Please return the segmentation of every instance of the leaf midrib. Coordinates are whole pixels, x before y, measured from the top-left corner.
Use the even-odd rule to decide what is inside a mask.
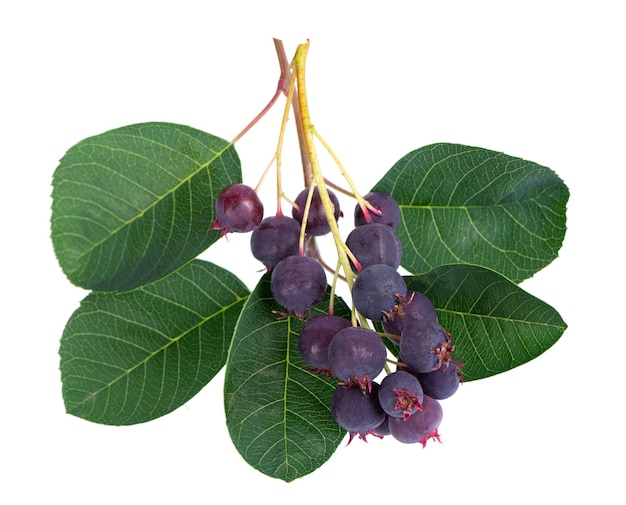
[[[168,342],[138,362],[132,367],[126,370],[116,378],[103,386],[97,390],[92,392],[81,401],[74,404],[75,408],[80,406],[88,402],[99,395],[104,391],[111,388],[118,382],[131,374],[140,367],[147,363],[157,355],[166,350],[171,346],[177,343],[186,336],[211,320],[227,311],[227,310],[240,303],[245,298],[239,297],[233,302],[224,306],[220,310],[213,313],[209,316],[203,318],[197,323],[179,335],[171,338]],[[111,363],[102,362],[101,365],[111,366]],[[70,363],[78,358],[73,358],[65,364]]]
[[[143,210],[139,209],[136,215],[130,220],[123,221],[121,225],[98,242],[94,242],[92,246],[86,250],[76,258],[76,262],[81,262],[84,257],[91,254],[122,230],[129,226],[142,217],[151,209],[159,204],[198,174],[207,168],[217,159],[223,155],[226,151],[232,147],[232,142],[228,142],[224,148],[215,152],[213,157],[206,161],[205,163],[199,164],[197,169],[191,172],[170,189],[160,196],[156,195],[156,199]],[[177,154],[189,158],[194,164],[198,163],[184,154],[175,150],[169,146],[141,136],[132,138],[141,138],[142,140],[167,149]],[[139,156],[139,154],[123,150],[134,156]],[[178,130],[183,134],[193,139],[186,133]],[[111,149],[110,145],[105,147]],[[116,170],[115,174],[120,174]]]

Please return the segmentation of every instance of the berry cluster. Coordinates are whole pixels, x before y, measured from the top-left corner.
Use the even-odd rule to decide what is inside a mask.
[[[448,398],[457,391],[462,380],[461,364],[453,359],[454,346],[450,344],[451,337],[437,321],[435,308],[428,298],[421,293],[409,291],[406,298],[381,320],[386,335],[399,342],[399,358],[395,371],[389,371],[379,383],[375,380],[385,368],[388,353],[380,335],[374,330],[354,326],[346,319],[331,315],[318,315],[305,322],[299,342],[301,356],[315,370],[340,379],[331,399],[331,412],[337,423],[349,432],[351,441],[356,435],[365,440],[368,434],[381,437],[388,435],[403,443],[420,443],[425,446],[430,438],[439,439],[438,428],[442,418],[441,400]]]
[[[308,318],[309,311],[323,300],[327,286],[326,271],[314,256],[305,254],[302,236],[313,237],[328,234],[331,230],[318,188],[304,190],[295,198],[291,217],[281,214],[263,218],[263,205],[254,189],[243,184],[233,184],[223,189],[216,202],[216,219],[212,227],[225,234],[231,232],[251,232],[251,253],[269,270],[272,296],[285,309],[285,313],[305,320],[298,342],[301,355],[313,372],[340,379],[331,399],[331,413],[336,422],[349,432],[351,441],[356,435],[365,440],[368,433],[380,437],[390,435],[404,443],[426,443],[429,438],[439,439],[438,428],[442,418],[440,401],[455,393],[462,379],[461,363],[454,361],[450,334],[438,323],[434,306],[424,294],[409,290],[398,269],[402,258],[402,246],[395,231],[401,220],[399,205],[390,195],[372,192],[364,197],[369,206],[356,205],[354,216],[354,227],[345,240],[354,281],[351,287],[352,304],[359,315],[382,326],[384,333],[356,323],[356,316],[352,321],[329,313]],[[390,370],[387,348],[384,342],[386,337],[400,343],[395,372]],[[327,190],[335,221],[342,215],[338,199],[332,191]],[[376,381],[384,370],[385,375],[381,382]]]

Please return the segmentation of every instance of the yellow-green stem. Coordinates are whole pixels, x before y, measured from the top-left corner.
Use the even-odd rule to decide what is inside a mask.
[[[294,90],[294,80],[290,78],[287,94],[287,100],[284,109],[283,115],[277,148],[275,156],[276,163],[277,189],[277,213],[282,216],[282,205],[281,205],[283,193],[282,188],[282,178],[281,174],[282,160],[282,149],[286,127],[289,117],[289,111],[292,102]]]
[[[330,146],[313,126],[312,133],[322,144],[326,150],[335,162],[343,177],[348,184],[351,190],[353,195],[357,200],[359,204],[364,200],[341,162]]]
[[[299,143],[304,178],[306,188],[311,184],[311,169],[309,156],[304,141],[304,131],[303,131],[299,104],[298,100],[291,100]],[[281,79],[285,82],[291,82],[292,78],[292,65],[288,60],[281,40],[274,38],[274,42],[281,70]]]
[[[313,182],[317,185],[322,204],[336,247],[339,261],[344,271],[349,288],[352,288],[354,277],[347,254],[334,217],[334,206],[328,193],[317,155],[314,142],[314,129],[311,120],[308,105],[306,90],[305,70],[306,58],[309,46],[309,40],[305,43],[298,46],[294,60],[297,84],[297,96],[299,104],[306,147],[310,158]]]

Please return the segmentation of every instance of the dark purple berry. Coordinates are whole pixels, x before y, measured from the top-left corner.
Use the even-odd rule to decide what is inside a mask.
[[[324,235],[330,232],[330,227],[322,203],[318,187],[316,186],[312,197],[306,225],[306,234],[313,236],[319,236]],[[292,215],[295,220],[301,224],[303,219],[306,202],[308,197],[309,189],[307,188],[299,193],[294,202],[297,205],[292,208]],[[329,196],[334,207],[334,215],[335,221],[339,219],[340,215],[340,205],[336,196],[332,191],[328,190]]]
[[[386,415],[379,404],[378,397],[378,393],[379,385],[374,381],[370,392],[363,392],[359,387],[345,387],[341,385],[337,386],[332,395],[330,406],[331,413],[335,421],[350,434],[350,441],[357,435],[363,439],[382,423],[385,419]]]
[[[390,435],[391,433],[389,429],[388,417],[386,414],[384,421],[378,426],[372,430],[371,431],[372,434],[376,436],[381,438],[385,436]]]
[[[281,260],[286,257],[299,254],[299,247],[300,225],[296,220],[288,216],[282,215],[266,217],[253,231],[250,240],[251,251],[254,257],[265,265],[270,270]]]
[[[405,420],[403,418],[389,417],[389,429],[393,437],[400,442],[409,444],[414,443],[421,443],[424,447],[428,440],[433,438],[439,441],[439,436],[438,429],[443,417],[443,412],[440,403],[436,400],[424,394],[422,409],[414,413]]]
[[[212,229],[217,229],[222,231],[222,236],[229,232],[242,233],[251,231],[259,225],[263,218],[263,205],[256,192],[252,187],[239,183],[224,187],[219,194],[216,200],[215,214],[216,218],[212,225]]]
[[[331,341],[328,350],[328,361],[331,372],[341,380],[348,384],[358,384],[362,390],[369,390],[373,381],[383,370],[387,357],[387,350],[379,335],[373,330],[367,328],[350,326],[337,332]]]
[[[450,335],[442,328],[440,324],[424,320],[418,320],[405,325],[402,331],[400,342],[400,360],[414,372],[419,373],[428,373],[449,362],[452,358],[451,354],[455,347],[450,344]]]
[[[416,377],[409,372],[398,370],[385,376],[380,385],[379,396],[379,401],[384,411],[391,417],[397,417],[405,419],[422,408],[421,406],[424,394],[420,383]]]
[[[373,321],[381,321],[385,316],[393,313],[395,308],[406,300],[407,289],[405,281],[398,271],[389,265],[379,264],[374,264],[363,269],[357,276],[352,288],[352,300],[357,311],[367,318]]]
[[[388,226],[378,223],[372,223],[355,228],[350,232],[345,241],[347,246],[357,259],[362,269],[373,264],[385,264],[397,269],[400,265],[402,257],[402,246],[395,232]],[[357,270],[353,264],[353,270]]]
[[[379,192],[371,192],[363,197],[378,211],[376,212],[368,211],[371,220],[367,219],[361,207],[358,204],[355,209],[354,217],[355,227],[361,226],[370,222],[385,224],[395,230],[398,226],[401,220],[401,213],[400,208],[397,202],[394,198],[387,194]]]
[[[275,301],[287,309],[287,311],[301,317],[307,314],[309,310],[322,301],[325,295],[327,284],[326,274],[321,264],[314,259],[306,256],[294,255],[282,259],[272,270],[270,281],[271,291]]]
[[[299,348],[302,358],[315,369],[321,372],[328,371],[330,368],[328,360],[328,351],[330,343],[334,336],[341,330],[351,326],[350,320],[337,316],[328,314],[324,314],[313,317],[306,321],[301,331],[299,338]]]
[[[409,323],[418,320],[424,320],[435,323],[437,319],[436,311],[432,302],[422,293],[409,290],[407,293],[407,299],[405,304],[397,306],[398,308],[391,317],[383,319],[382,324],[385,332],[396,335],[400,335],[404,326]]]
[[[460,369],[460,364],[451,360],[450,362],[441,366],[435,370],[428,373],[419,373],[416,375],[423,388],[424,393],[433,398],[441,400],[448,398],[457,391],[462,380],[462,373]]]

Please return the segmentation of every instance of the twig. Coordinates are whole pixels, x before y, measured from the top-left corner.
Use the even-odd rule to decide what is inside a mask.
[[[311,162],[305,139],[305,134],[298,100],[293,100],[292,105],[296,126],[299,144],[302,163],[305,187],[310,187],[312,180],[312,173]],[[274,38],[274,43],[278,58],[281,70],[281,81],[286,82],[285,90],[288,89],[289,83],[292,76],[290,65],[286,55],[282,41],[279,39]]]

